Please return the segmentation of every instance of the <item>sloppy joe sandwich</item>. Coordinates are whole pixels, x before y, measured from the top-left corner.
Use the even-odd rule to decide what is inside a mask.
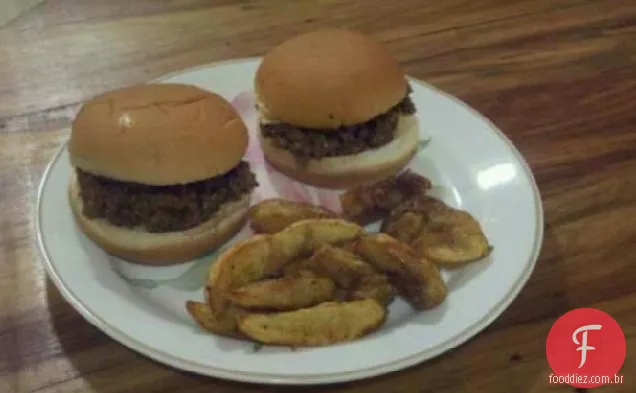
[[[366,35],[345,29],[326,29],[306,33],[290,39],[277,46],[265,55],[257,71],[255,82],[260,121],[260,136],[265,158],[276,169],[292,178],[307,184],[328,188],[347,188],[358,184],[375,182],[396,174],[409,162],[417,150],[419,135],[416,107],[410,97],[410,86],[398,62],[385,47]]]
[[[73,122],[68,148],[71,162],[75,170],[69,185],[70,204],[81,230],[108,253],[137,263],[160,265],[184,262],[211,251],[229,238],[244,225],[249,206],[251,192],[258,184],[247,162],[242,161],[249,141],[246,126],[230,103],[218,95],[193,86],[178,84],[145,84],[115,90],[91,99],[81,108]]]

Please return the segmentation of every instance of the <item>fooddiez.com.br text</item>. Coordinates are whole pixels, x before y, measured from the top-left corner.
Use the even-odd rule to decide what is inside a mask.
[[[582,375],[572,373],[574,374],[561,375],[549,374],[549,383],[552,384],[611,384],[623,384],[623,375]]]

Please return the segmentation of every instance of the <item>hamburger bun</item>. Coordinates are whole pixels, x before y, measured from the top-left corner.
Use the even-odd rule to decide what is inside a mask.
[[[96,97],[86,103],[80,110],[72,123],[71,135],[68,146],[71,164],[93,174],[121,181],[127,181],[150,185],[169,185],[189,183],[218,176],[235,167],[244,156],[248,142],[248,133],[245,125],[232,105],[220,96],[193,86],[178,84],[146,84],[119,89]],[[223,147],[214,150],[214,155],[210,151],[211,147]]]
[[[343,29],[325,29],[302,34],[279,45],[266,54],[258,68],[255,79],[255,90],[263,115],[267,120],[287,123],[298,127],[320,129],[336,131],[339,126],[362,123],[391,109],[405,97],[408,88],[404,73],[397,61],[387,49],[366,35]]]
[[[359,184],[376,182],[394,175],[400,171],[410,161],[417,151],[419,143],[419,121],[415,115],[409,116],[400,116],[395,137],[391,142],[379,148],[352,155],[331,157],[319,159],[311,159],[306,162],[301,162],[292,154],[288,151],[274,146],[270,139],[261,136],[260,140],[264,155],[271,166],[288,177],[313,186],[332,189],[344,189]]]
[[[193,86],[178,84],[147,84],[118,89],[93,98],[82,107],[73,122],[68,147],[71,165],[89,174],[121,182],[139,183],[148,186],[182,185],[218,177],[227,173],[239,165],[247,149],[248,135],[246,126],[231,104],[218,95]],[[108,253],[136,263],[151,265],[168,265],[186,262],[213,250],[234,235],[245,223],[251,197],[247,193],[238,201],[225,202],[208,220],[192,228],[169,232],[150,232],[143,229],[115,225],[103,218],[90,218],[85,215],[80,185],[76,173],[69,181],[68,195],[73,214],[82,232]]]
[[[162,233],[151,233],[139,230],[114,226],[104,219],[89,219],[82,212],[83,205],[77,181],[73,179],[69,185],[69,199],[73,214],[80,228],[85,235],[105,251],[110,254],[138,264],[159,266],[176,264],[192,260],[216,248],[240,231],[245,224],[251,198],[247,195],[240,200],[223,205],[221,209],[203,224],[185,231]]]

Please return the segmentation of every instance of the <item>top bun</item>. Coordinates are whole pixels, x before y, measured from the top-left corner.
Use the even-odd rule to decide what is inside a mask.
[[[133,182],[150,185],[169,185],[189,183],[219,176],[234,168],[242,159],[247,149],[248,137],[246,126],[231,104],[218,95],[193,86],[178,84],[143,84],[112,91],[89,100],[80,110],[73,122],[69,144],[70,161],[73,165],[87,172],[116,180]]]
[[[265,55],[257,71],[255,83],[255,90],[261,105],[262,114],[267,120],[287,123],[299,127],[321,129],[335,129],[341,126],[362,123],[389,110],[406,96],[408,87],[404,73],[397,61],[387,49],[369,37],[353,31],[341,29],[326,29],[303,34],[281,44]]]

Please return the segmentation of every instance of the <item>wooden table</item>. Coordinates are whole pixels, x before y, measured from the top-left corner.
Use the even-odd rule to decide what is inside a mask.
[[[137,392],[291,392],[299,389],[245,385],[180,373],[157,364],[124,348],[88,324],[66,303],[45,276],[35,243],[34,212],[37,186],[45,165],[68,134],[69,122],[82,100],[108,89],[144,81],[189,66],[231,58],[262,55],[269,47],[296,33],[326,25],[344,25],[371,33],[390,47],[411,75],[428,81],[468,102],[495,122],[506,132],[532,166],[542,194],[546,217],[545,243],[533,277],[513,305],[487,330],[463,346],[425,364],[372,380],[307,390],[355,392],[562,392],[581,391],[565,385],[549,385],[545,346],[546,334],[557,317],[576,307],[596,307],[609,313],[622,325],[628,342],[628,355],[623,368],[624,383],[597,389],[609,392],[636,392],[636,61],[636,2],[631,0],[525,0],[365,1],[349,1],[109,0],[49,0],[0,32],[0,392]]]

